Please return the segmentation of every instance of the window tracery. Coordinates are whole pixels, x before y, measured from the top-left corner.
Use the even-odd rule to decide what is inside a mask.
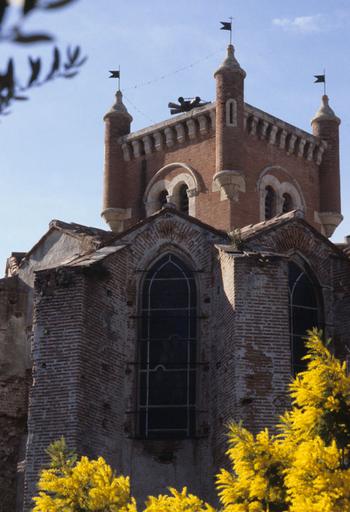
[[[197,331],[196,287],[193,272],[174,254],[167,254],[155,263],[147,273],[143,285],[141,303],[141,318],[139,344],[138,424],[139,436],[147,438],[165,438],[188,437],[194,435],[195,427],[196,341]]]

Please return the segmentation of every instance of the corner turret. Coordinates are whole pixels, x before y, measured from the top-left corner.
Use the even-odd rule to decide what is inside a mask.
[[[216,83],[216,172],[213,178],[213,190],[220,190],[221,198],[229,200],[228,216],[232,218],[232,201],[238,201],[238,192],[245,192],[245,181],[243,171],[244,106],[244,81],[246,74],[235,57],[234,47],[231,43],[227,49],[227,56],[214,75]],[[231,220],[227,221],[231,226]]]
[[[125,196],[124,191],[123,159],[122,148],[119,139],[123,136],[129,134],[132,120],[132,116],[128,112],[122,100],[122,93],[119,89],[116,93],[116,100],[108,112],[104,115],[105,129],[105,150],[104,173],[104,187],[103,210],[101,215],[109,226],[112,231],[118,232],[123,230],[125,220],[130,218],[130,210],[124,203]]]
[[[323,95],[320,107],[311,121],[312,129],[315,136],[319,137],[327,143],[320,167],[320,203],[319,220],[325,235],[330,237],[342,220],[341,210],[340,187],[339,141],[339,130],[340,120],[329,105],[329,99],[327,95]]]
[[[240,143],[243,135],[244,109],[244,79],[246,75],[245,71],[241,68],[234,54],[234,48],[231,43],[227,49],[227,55],[224,61],[213,75],[216,80],[216,172],[227,170],[241,170],[242,164],[242,159]]]

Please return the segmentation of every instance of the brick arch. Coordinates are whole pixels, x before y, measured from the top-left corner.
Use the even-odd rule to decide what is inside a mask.
[[[186,184],[188,188],[187,192],[189,199],[189,214],[193,216],[195,215],[195,197],[199,194],[202,189],[202,185],[199,177],[197,173],[193,168],[186,164],[178,162],[174,162],[166,165],[157,171],[148,184],[144,196],[144,202],[146,206],[146,212],[148,216],[157,211],[158,207],[157,200],[157,196],[159,193],[159,183],[167,184],[166,189],[168,193],[168,201],[177,203],[175,195],[178,189],[180,184]],[[176,169],[181,169],[183,172],[171,179],[165,179],[165,175]]]
[[[276,214],[282,213],[283,198],[283,194],[288,193],[291,197],[293,202],[294,208],[306,212],[306,203],[299,183],[281,166],[268,166],[261,172],[257,181],[257,190],[259,195],[260,213],[260,219],[261,221],[265,220],[265,203],[266,187],[271,186],[275,191],[277,199]],[[275,170],[281,172],[285,175],[288,181],[281,181],[271,173]]]
[[[276,232],[273,237],[273,241],[270,247],[280,253],[283,253],[293,260],[293,255],[296,255],[304,260],[308,265],[313,273],[317,278],[321,286],[329,285],[331,278],[330,268],[331,264],[331,252],[326,244],[320,243],[319,239],[312,235],[308,229],[302,228],[300,224],[292,224],[284,227]]]

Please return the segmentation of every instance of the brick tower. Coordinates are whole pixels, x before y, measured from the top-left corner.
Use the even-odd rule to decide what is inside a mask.
[[[128,112],[122,100],[122,94],[119,89],[116,93],[116,100],[112,107],[104,116],[105,126],[105,154],[104,177],[104,187],[103,210],[101,214],[104,219],[113,231],[119,232],[123,222],[128,216],[129,210],[125,204],[124,183],[125,178],[120,163],[123,160],[121,147],[119,143],[119,138],[130,133],[130,126],[133,118]]]
[[[131,117],[122,101],[122,93],[118,90],[116,102],[104,118],[106,124],[105,151],[104,202],[102,216],[114,232],[121,232],[161,209],[165,201],[171,202],[181,211],[217,228],[229,231],[269,219],[291,210],[300,210],[307,221],[328,238],[342,219],[340,208],[338,118],[328,104],[328,98],[324,95],[321,107],[312,121],[313,135],[244,102],[244,84],[246,75],[235,56],[234,46],[229,44],[225,59],[213,75],[216,81],[216,98],[213,102],[197,107],[154,125],[130,133]]]
[[[311,122],[314,135],[324,140],[327,144],[320,167],[320,210],[319,215],[321,223],[324,228],[324,235],[330,237],[343,218],[341,214],[340,183],[339,148],[339,126],[341,122],[329,105],[329,100],[327,95],[323,95],[321,105]]]

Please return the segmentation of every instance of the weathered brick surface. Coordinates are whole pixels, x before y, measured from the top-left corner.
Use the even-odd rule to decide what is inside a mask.
[[[36,280],[36,290],[32,355],[33,361],[33,384],[30,395],[28,426],[28,437],[26,459],[25,490],[25,499],[24,510],[31,510],[31,497],[34,493],[39,470],[47,460],[45,451],[49,444],[64,435],[69,446],[77,449],[79,409],[81,401],[81,390],[80,386],[82,353],[84,349],[81,342],[84,321],[86,292],[83,277],[72,271],[61,271],[49,270],[38,272]]]
[[[64,435],[70,447],[93,458],[102,455],[119,472],[130,475],[135,496],[141,501],[149,494],[157,494],[170,485],[180,488],[187,484],[192,492],[214,502],[214,474],[225,463],[227,422],[241,419],[253,432],[270,425],[288,404],[286,390],[291,374],[291,360],[288,317],[288,260],[302,258],[318,286],[326,334],[334,337],[337,353],[345,358],[350,348],[350,259],[312,228],[321,229],[319,212],[340,213],[338,121],[319,119],[312,124],[315,137],[244,103],[244,74],[235,63],[230,70],[227,62],[216,75],[216,102],[164,123],[129,136],[131,119],[121,102],[120,92],[113,108],[106,116],[104,198],[104,208],[122,234],[113,238],[101,230],[54,221],[49,230],[19,264],[12,267],[17,276],[0,282],[0,510],[30,511],[40,468],[48,461],[45,451],[50,442]],[[196,438],[183,440],[151,441],[136,439],[137,349],[141,290],[146,271],[159,256],[169,252],[179,255],[194,272],[198,293],[197,409]],[[197,221],[167,208],[146,221],[145,192],[152,179],[176,181],[185,172],[197,183],[189,197]],[[225,232],[262,221],[264,214],[262,179],[266,174],[273,182],[296,187],[299,192],[306,222],[291,214],[243,229],[234,248]],[[21,451],[26,435],[27,384],[31,381],[28,348],[32,319],[34,326],[32,346],[33,378],[30,396],[25,465]],[[236,121],[227,123],[227,100],[236,100]],[[244,181],[226,183],[214,180],[214,175],[221,172],[230,180],[236,171]],[[21,506],[24,469],[25,497]]]
[[[225,457],[227,424],[232,420],[243,420],[244,424],[255,432],[266,426],[273,426],[279,414],[288,406],[287,387],[291,377],[291,361],[288,312],[288,261],[295,253],[305,258],[321,286],[325,307],[325,324],[329,333],[334,332],[334,307],[333,272],[334,262],[340,266],[337,272],[345,272],[347,262],[336,248],[307,227],[306,223],[297,219],[273,229],[260,232],[245,242],[245,252],[233,249],[226,236],[210,230],[171,211],[164,212],[117,239],[118,250],[94,265],[88,256],[71,268],[39,272],[37,276],[35,325],[33,346],[34,384],[31,394],[26,477],[27,489],[27,511],[39,469],[46,460],[44,451],[49,442],[63,435],[78,452],[94,458],[101,454],[120,473],[130,475],[134,493],[141,502],[149,494],[157,494],[170,485],[178,487],[185,485],[208,500],[215,501],[213,479],[218,467],[228,464]],[[198,335],[197,438],[173,441],[148,441],[135,438],[135,418],[137,379],[137,348],[140,293],[145,272],[156,259],[167,252],[177,254],[194,270],[198,291]],[[346,332],[341,331],[341,343],[345,343]],[[261,251],[269,252],[270,256],[262,256]]]
[[[0,512],[15,511],[17,490],[22,492],[20,478],[17,472],[17,465],[24,456],[21,450],[26,430],[28,383],[30,376],[26,371],[26,330],[25,326],[26,308],[26,291],[20,284],[17,277],[0,279],[0,497]]]

